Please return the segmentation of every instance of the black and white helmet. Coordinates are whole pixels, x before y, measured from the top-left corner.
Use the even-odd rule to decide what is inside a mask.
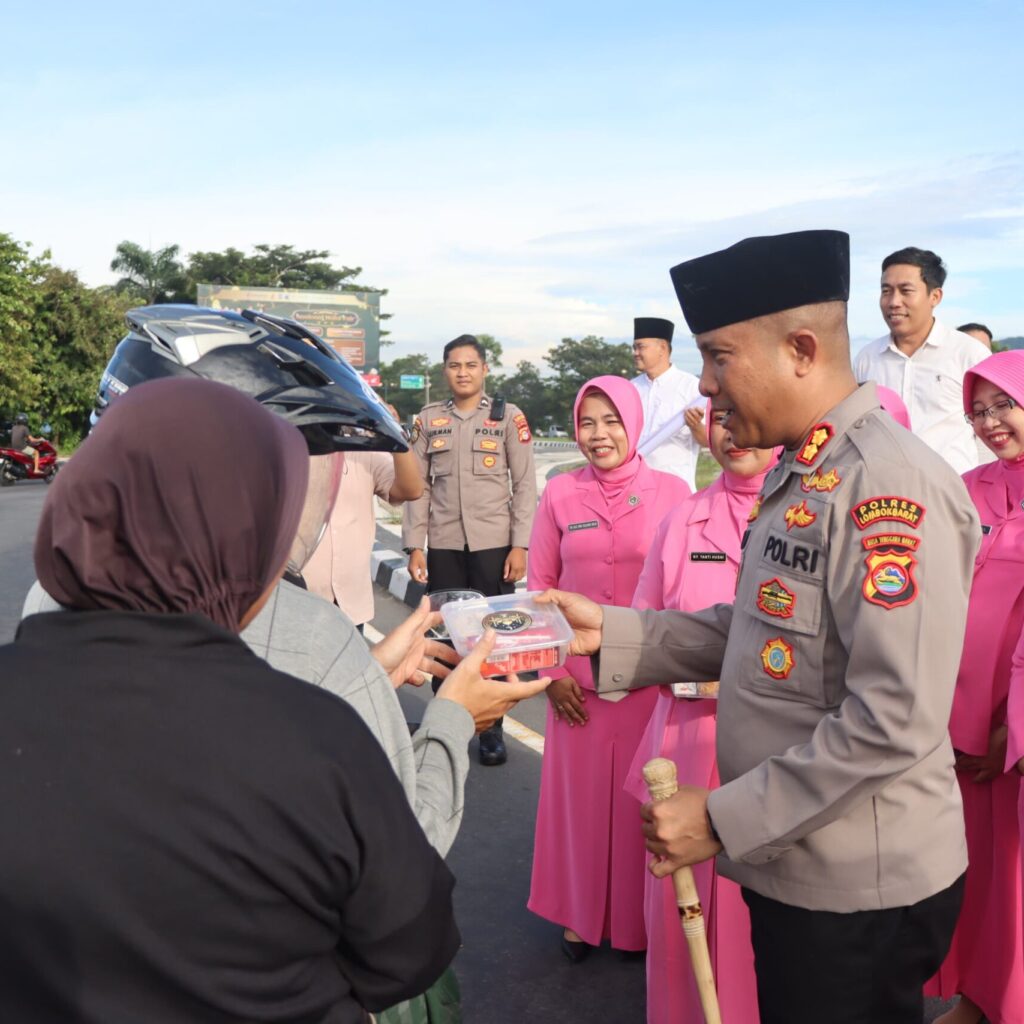
[[[162,377],[194,375],[230,386],[248,394],[301,430],[312,456],[347,450],[406,451],[408,446],[403,430],[355,370],[312,331],[295,321],[248,309],[238,313],[194,306],[169,304],[134,308],[125,314],[129,332],[118,345],[103,374],[91,419],[94,425],[110,402],[138,383]]]

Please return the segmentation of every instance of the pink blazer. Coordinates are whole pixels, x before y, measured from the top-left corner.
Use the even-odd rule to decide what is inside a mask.
[[[624,490],[609,509],[590,465],[555,477],[545,487],[533,524],[529,550],[528,585],[531,590],[555,587],[582,594],[604,605],[629,606],[653,536],[663,517],[691,494],[689,486],[677,476],[654,470],[643,464],[631,486]],[[570,657],[563,668],[550,673],[555,676],[571,675],[583,688],[594,689],[589,658]]]
[[[982,544],[977,555],[968,611],[965,640],[952,708],[950,735],[955,748],[971,754],[985,754],[990,732],[1005,721],[1012,657],[1024,623],[1024,509],[1016,507],[1007,514],[1004,490],[998,483],[1001,468],[997,461],[980,466],[964,475],[964,482],[978,510],[983,530]]]

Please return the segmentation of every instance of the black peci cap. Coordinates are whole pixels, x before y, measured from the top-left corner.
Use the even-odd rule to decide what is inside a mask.
[[[850,280],[849,238],[847,233],[834,230],[809,230],[778,235],[747,238],[723,250],[681,263],[671,269],[670,274],[689,329],[696,334],[804,305],[848,300]]]
[[[653,338],[665,340],[671,344],[674,332],[674,323],[668,320],[654,317],[639,317],[634,319],[634,340],[645,338]]]

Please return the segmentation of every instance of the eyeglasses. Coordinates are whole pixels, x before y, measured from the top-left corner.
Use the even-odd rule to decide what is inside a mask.
[[[1003,420],[1010,411],[1015,408],[1018,404],[1014,399],[1009,398],[996,402],[986,408],[972,412],[965,413],[965,419],[968,424],[976,425],[989,418],[999,421]]]

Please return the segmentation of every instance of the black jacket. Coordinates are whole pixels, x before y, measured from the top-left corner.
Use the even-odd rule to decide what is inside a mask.
[[[120,1024],[248,1021],[347,1024],[426,989],[450,962],[459,944],[451,906],[452,876],[428,844],[380,747],[352,710],[331,694],[271,669],[237,638],[199,616],[77,612],[34,616],[24,621],[15,642],[0,649],[0,1018],[13,1021]]]

